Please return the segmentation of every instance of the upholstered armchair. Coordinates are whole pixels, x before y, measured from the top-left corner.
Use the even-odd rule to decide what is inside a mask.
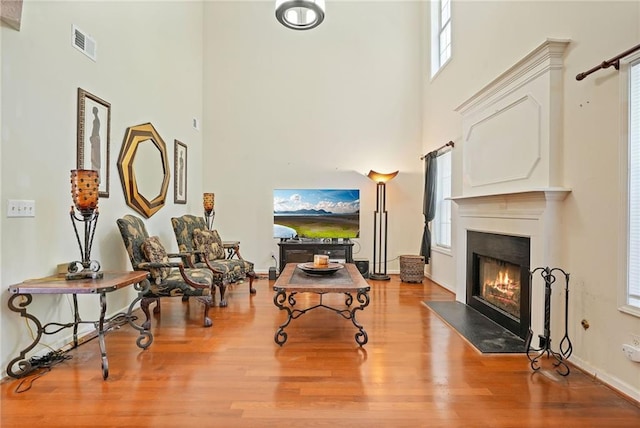
[[[239,242],[224,243],[216,230],[208,230],[204,218],[191,215],[171,218],[172,224],[180,253],[194,254],[190,261],[193,267],[209,267],[214,273],[214,282],[220,290],[220,301],[219,306],[224,307],[228,305],[225,296],[227,285],[248,279],[250,294],[257,293],[253,286],[253,281],[255,277],[254,264],[243,259],[239,253]],[[227,249],[229,254],[224,254]]]
[[[144,270],[149,272],[151,286],[141,301],[141,307],[147,319],[143,325],[145,329],[150,329],[150,321],[149,304],[156,302],[155,313],[160,312],[160,298],[169,297],[181,297],[185,299],[194,296],[204,304],[204,327],[210,327],[212,322],[208,315],[209,309],[212,303],[211,297],[214,274],[209,268],[185,268],[184,263],[176,261],[172,262],[168,259],[179,257],[179,255],[168,254],[156,236],[150,237],[142,220],[134,215],[126,215],[122,218],[117,220],[117,224],[134,270]]]

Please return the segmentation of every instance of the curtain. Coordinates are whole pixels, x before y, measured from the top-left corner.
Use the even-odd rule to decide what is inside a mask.
[[[430,260],[431,250],[431,233],[429,229],[429,222],[434,219],[436,210],[436,194],[437,172],[437,150],[425,155],[425,181],[423,201],[424,228],[420,253],[424,258],[426,264],[428,264]]]

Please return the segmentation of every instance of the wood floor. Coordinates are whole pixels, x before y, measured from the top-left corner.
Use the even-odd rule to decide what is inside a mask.
[[[5,380],[1,386],[1,427],[325,427],[629,427],[640,427],[640,408],[575,368],[566,379],[556,375],[548,364],[539,373],[533,373],[524,354],[488,356],[479,353],[420,302],[424,300],[453,300],[452,294],[425,279],[423,284],[400,283],[395,274],[389,282],[371,281],[371,305],[357,317],[368,333],[369,341],[362,349],[355,344],[353,323],[322,307],[292,321],[287,329],[288,341],[281,348],[274,343],[274,333],[285,317],[273,304],[272,283],[263,278],[256,282],[257,294],[250,297],[247,284],[237,285],[227,293],[228,308],[212,308],[213,328],[202,328],[202,305],[195,300],[184,304],[179,298],[163,300],[162,315],[153,322],[154,344],[144,352],[135,346],[136,332],[127,326],[107,333],[106,341],[111,375],[107,381],[102,380],[97,340],[92,340],[68,353],[73,356],[33,382],[30,390],[17,394],[18,380]]]

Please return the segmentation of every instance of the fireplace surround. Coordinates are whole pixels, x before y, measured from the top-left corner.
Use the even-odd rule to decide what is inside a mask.
[[[467,304],[520,337],[525,338],[530,326],[530,238],[524,237],[480,232],[467,230],[466,300]]]
[[[492,234],[525,237],[529,239],[530,251],[528,263],[522,263],[530,267],[563,265],[564,244],[560,239],[563,222],[563,202],[571,190],[563,186],[563,93],[564,54],[570,40],[546,39],[536,48],[461,104],[456,110],[461,114],[462,128],[460,144],[456,140],[456,160],[461,179],[457,190],[459,196],[450,198],[457,204],[453,211],[456,227],[454,232],[456,276],[455,286],[456,300],[467,304],[467,231],[479,231]],[[544,329],[544,284],[534,278],[530,288],[530,323],[534,335],[541,335]],[[553,336],[557,337],[562,332],[556,331]]]

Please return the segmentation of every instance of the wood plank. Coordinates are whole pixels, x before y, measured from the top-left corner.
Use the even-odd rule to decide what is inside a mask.
[[[16,393],[20,380],[6,379],[1,383],[1,427],[166,426],[275,427],[406,427],[523,426],[638,427],[640,408],[595,379],[574,368],[566,379],[556,376],[548,364],[538,373],[532,373],[525,355],[482,355],[422,304],[423,300],[455,300],[451,293],[425,279],[422,284],[401,283],[395,274],[390,281],[369,281],[371,303],[357,318],[366,328],[370,340],[364,349],[354,342],[355,326],[328,310],[314,310],[287,326],[289,341],[281,348],[272,339],[284,316],[273,303],[273,282],[262,278],[254,283],[258,294],[250,295],[245,283],[232,286],[227,292],[228,307],[209,310],[214,324],[209,330],[201,326],[203,305],[192,298],[187,304],[178,299],[163,299],[162,312],[153,319],[154,343],[144,352],[135,345],[136,333],[127,325],[106,334],[110,379],[102,381],[98,343],[94,339],[69,352],[72,357],[33,382],[30,391]]]

